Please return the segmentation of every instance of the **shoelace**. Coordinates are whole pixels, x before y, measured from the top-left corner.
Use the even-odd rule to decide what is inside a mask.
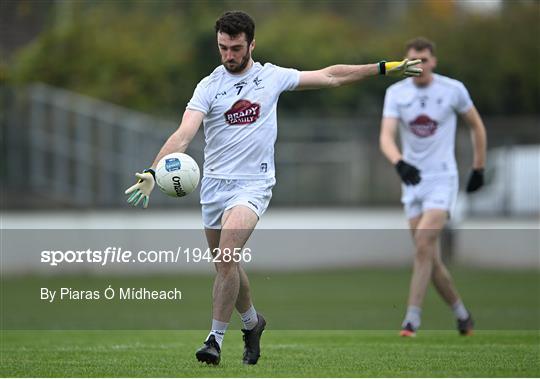
[[[209,347],[213,347],[219,352],[220,352],[220,348],[218,342],[214,340],[208,340],[204,342],[205,345]]]

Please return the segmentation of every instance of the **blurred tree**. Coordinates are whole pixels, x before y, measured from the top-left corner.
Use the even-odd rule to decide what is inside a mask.
[[[144,111],[170,112],[178,108],[179,104],[187,95],[186,88],[191,88],[195,80],[193,39],[185,37],[191,32],[181,11],[174,14],[166,12],[149,12],[146,6],[131,5],[126,9],[123,3],[104,3],[90,8],[83,3],[73,3],[73,22],[46,31],[34,42],[19,52],[13,67],[13,82],[18,83],[40,81],[67,88]]]
[[[53,12],[53,17],[68,14],[72,22],[54,23],[34,41],[22,48],[12,60],[0,70],[14,85],[40,81],[74,90],[130,107],[177,118],[191,96],[195,84],[219,64],[213,27],[217,17],[227,10],[242,9],[251,14],[257,22],[255,59],[304,70],[311,70],[337,63],[362,63],[401,58],[406,40],[422,34],[438,44],[439,73],[464,81],[483,114],[539,114],[540,78],[535,68],[540,63],[539,28],[539,1],[506,1],[498,13],[468,13],[451,1],[368,1],[357,2],[341,1],[241,2],[225,0],[188,2],[152,1],[85,1],[71,2],[69,8],[59,8],[63,12]],[[283,112],[314,115],[380,114],[385,88],[393,82],[386,78],[365,80],[362,84],[331,90],[306,92],[301,95],[284,95],[280,106]]]

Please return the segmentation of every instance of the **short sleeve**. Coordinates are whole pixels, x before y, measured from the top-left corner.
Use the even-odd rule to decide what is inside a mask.
[[[387,89],[384,100],[383,113],[383,117],[386,117],[399,118],[399,114],[398,105],[396,99],[396,97],[391,89]]]
[[[277,85],[277,89],[279,93],[286,91],[292,91],[298,86],[300,78],[300,73],[297,69],[278,67],[280,66],[274,66],[276,71],[275,73],[276,77],[275,81]]]
[[[209,91],[203,80],[197,86],[190,101],[189,101],[185,109],[189,109],[199,111],[206,115],[210,109],[211,103],[209,99]]]
[[[457,87],[457,92],[455,108],[457,112],[461,114],[465,113],[471,109],[473,105],[473,103],[468,91],[467,90],[465,86],[461,83],[459,83]]]

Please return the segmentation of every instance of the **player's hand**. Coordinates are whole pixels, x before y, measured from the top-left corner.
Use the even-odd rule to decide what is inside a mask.
[[[470,174],[466,189],[467,194],[468,193],[472,193],[476,191],[481,188],[484,184],[484,170],[482,169],[473,169]]]
[[[397,61],[387,62],[383,61],[379,62],[379,72],[381,75],[394,76],[407,76],[405,77],[414,76],[420,76],[423,70],[416,66],[421,63],[421,59],[413,60],[405,59],[402,61]]]
[[[414,166],[400,159],[395,166],[397,171],[403,182],[407,185],[414,185],[418,184],[421,180],[420,171]]]
[[[147,208],[149,201],[149,197],[155,185],[155,171],[152,169],[148,169],[143,171],[143,173],[136,173],[136,176],[138,179],[137,183],[130,187],[125,191],[125,194],[130,195],[127,200],[128,203],[136,207],[142,201],[143,208]]]

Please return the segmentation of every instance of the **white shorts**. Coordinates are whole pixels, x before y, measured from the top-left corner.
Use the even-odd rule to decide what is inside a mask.
[[[429,209],[439,209],[448,210],[449,216],[453,213],[457,198],[458,190],[458,177],[455,175],[450,176],[447,175],[443,176],[436,176],[422,177],[420,183],[414,186],[402,184],[402,193],[401,202],[403,203],[405,212],[408,219],[416,217],[420,215],[425,211]]]
[[[276,182],[275,178],[246,180],[242,179],[220,179],[203,177],[201,185],[201,199],[203,224],[205,228],[214,229],[221,229],[221,219],[225,211],[230,209],[235,206],[240,205],[246,206],[255,212],[259,218],[261,217],[268,207],[272,194],[272,189]]]

